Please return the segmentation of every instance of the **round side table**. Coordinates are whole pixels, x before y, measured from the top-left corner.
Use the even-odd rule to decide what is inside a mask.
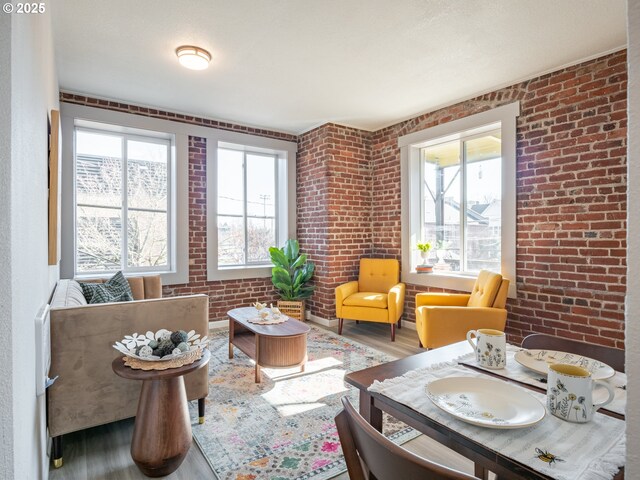
[[[112,361],[112,369],[119,377],[143,381],[135,421],[131,449],[132,458],[141,471],[147,476],[152,477],[166,476],[175,471],[183,461],[192,443],[191,425],[183,376],[207,365],[210,359],[210,350],[205,349],[200,359],[192,364],[165,370],[141,370],[133,369],[125,365],[121,356]]]

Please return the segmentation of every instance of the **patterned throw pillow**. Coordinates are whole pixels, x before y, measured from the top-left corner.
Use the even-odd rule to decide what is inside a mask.
[[[114,302],[133,301],[133,295],[129,284],[122,272],[118,272],[110,279],[104,283],[88,283],[80,282],[83,292],[88,304],[107,303]]]

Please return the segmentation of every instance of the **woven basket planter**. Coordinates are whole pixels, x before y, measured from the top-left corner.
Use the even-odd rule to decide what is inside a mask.
[[[286,315],[290,317],[301,321],[305,321],[305,301],[285,301],[281,300],[277,302],[277,306],[280,311]]]

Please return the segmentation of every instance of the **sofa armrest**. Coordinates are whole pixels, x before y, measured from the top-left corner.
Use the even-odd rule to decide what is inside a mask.
[[[111,347],[126,334],[154,332],[162,328],[173,330],[193,330],[202,335],[208,335],[208,296],[204,295],[186,296],[51,309],[50,314],[51,342],[51,377],[58,375],[58,379],[47,391],[49,433],[54,436],[134,416],[140,389],[140,382],[122,379],[113,373],[111,366],[112,360],[123,355]],[[203,398],[208,394],[207,369],[201,369],[185,376],[188,399]]]
[[[358,292],[358,281],[352,281],[341,285],[335,288],[336,312],[336,318],[342,318],[341,314],[342,308],[343,303],[346,298],[351,295]]]
[[[403,313],[405,296],[405,288],[406,288],[404,283],[399,283],[391,288],[388,294],[387,303],[388,301],[389,319],[389,323],[395,323],[399,320]]]
[[[418,293],[416,296],[416,307],[423,306],[457,306],[462,307],[467,305],[470,295],[468,294],[435,293]]]

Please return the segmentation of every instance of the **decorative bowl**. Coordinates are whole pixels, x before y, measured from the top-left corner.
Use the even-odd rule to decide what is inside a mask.
[[[193,330],[187,332],[187,340],[188,350],[184,351],[179,354],[171,354],[161,357],[153,355],[143,357],[135,353],[136,347],[147,345],[153,340],[159,341],[168,334],[173,333],[166,329],[161,329],[154,333],[148,330],[144,335],[136,333],[130,335],[126,335],[121,341],[116,341],[112,347],[125,355],[143,361],[167,361],[180,358],[195,350],[207,348],[208,340],[207,336],[202,337]]]

